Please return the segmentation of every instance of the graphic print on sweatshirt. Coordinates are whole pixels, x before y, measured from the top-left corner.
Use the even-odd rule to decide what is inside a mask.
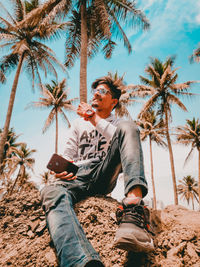
[[[101,160],[105,157],[113,135],[116,129],[116,127],[121,120],[116,118],[112,115],[107,118],[108,119],[103,120],[103,119],[99,122],[98,127],[95,128],[92,124],[80,118],[74,120],[70,128],[67,132],[65,148],[64,153],[64,157],[67,159],[72,159],[76,162],[98,158]]]
[[[96,129],[94,129],[89,132],[87,131],[86,130],[81,133],[79,141],[78,151],[79,159],[81,160],[85,160],[99,157],[101,160],[105,157],[108,146],[109,145],[105,137],[100,134]]]

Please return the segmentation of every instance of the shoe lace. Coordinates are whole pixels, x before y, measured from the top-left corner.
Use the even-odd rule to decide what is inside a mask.
[[[149,211],[147,207],[142,205],[135,205],[133,206],[127,207],[119,206],[116,212],[117,224],[126,223],[133,223],[137,226],[143,229],[147,229],[146,230],[153,235],[155,235],[152,230],[150,225],[149,218]]]

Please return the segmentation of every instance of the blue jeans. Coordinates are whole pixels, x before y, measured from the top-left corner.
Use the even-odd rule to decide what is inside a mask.
[[[103,161],[95,160],[86,165],[80,166],[77,175],[77,179],[72,181],[57,181],[51,185],[45,186],[41,192],[42,206],[45,211],[47,223],[50,234],[55,246],[61,267],[82,267],[92,260],[98,261],[101,267],[101,260],[98,254],[87,239],[73,209],[73,205],[79,201],[89,196],[100,194],[107,194],[112,191],[116,183],[117,176],[122,170],[124,174],[125,192],[125,196],[135,186],[141,185],[143,196],[145,196],[148,190],[146,180],[144,174],[143,157],[140,140],[139,131],[134,122],[121,122],[117,128],[115,133],[111,141],[110,147],[104,160]]]

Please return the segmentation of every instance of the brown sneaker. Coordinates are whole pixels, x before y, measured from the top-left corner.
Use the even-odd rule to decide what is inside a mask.
[[[154,250],[154,245],[150,233],[153,234],[150,230],[149,221],[149,210],[145,207],[142,199],[138,198],[131,201],[126,197],[122,202],[122,206],[120,206],[116,212],[117,221],[120,225],[117,231],[116,230],[116,235],[114,241],[114,246],[121,249],[129,251],[140,252],[144,252],[146,253]]]

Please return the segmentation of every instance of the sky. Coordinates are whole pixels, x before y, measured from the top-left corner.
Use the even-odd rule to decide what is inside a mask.
[[[163,61],[170,56],[176,55],[175,66],[179,77],[178,82],[184,82],[190,80],[199,81],[200,64],[196,63],[190,64],[189,57],[198,46],[200,31],[200,1],[196,0],[184,0],[180,1],[172,0],[137,0],[137,7],[144,11],[151,25],[150,30],[144,32],[134,29],[127,29],[126,33],[132,45],[133,51],[130,55],[124,47],[122,42],[117,41],[118,45],[113,54],[112,58],[108,60],[100,53],[88,62],[88,88],[89,98],[91,97],[90,92],[91,83],[98,77],[106,75],[108,71],[114,72],[117,71],[119,75],[125,75],[124,81],[128,84],[140,84],[139,75],[145,76],[144,68],[150,63],[150,57],[156,57]],[[38,181],[41,173],[47,170],[46,165],[51,155],[54,151],[55,135],[55,124],[53,124],[45,134],[42,134],[42,128],[50,110],[25,109],[31,101],[38,101],[40,94],[38,87],[32,92],[30,79],[22,72],[19,82],[10,126],[13,127],[16,133],[20,134],[19,141],[26,142],[30,149],[36,149],[35,158],[35,171],[32,175],[33,180]],[[168,151],[153,144],[154,173],[157,199],[161,201],[166,205],[174,203],[173,191]],[[184,167],[184,161],[190,149],[173,143],[176,176],[177,182],[185,176],[190,174],[198,180],[198,170],[197,153],[195,152],[191,160]],[[192,98],[181,99],[189,111],[185,112],[175,107],[173,109],[173,117],[172,126],[185,125],[186,119],[199,118],[199,113],[200,95]],[[7,78],[7,83],[4,85],[0,84],[0,128],[3,128],[5,120],[11,88],[16,70],[12,70]],[[69,90],[69,99],[75,97],[79,97],[79,61],[77,61],[74,67],[68,71],[68,75],[58,71],[59,81],[66,77]],[[142,144],[143,148],[145,169],[146,176],[149,186],[149,191],[148,198],[152,198],[149,155],[149,146],[146,142]],[[64,60],[64,39],[49,43],[50,47],[54,50],[58,58],[63,62]],[[64,149],[67,126],[60,118],[59,123],[59,152],[61,155]],[[143,103],[138,103],[129,108],[132,118],[136,119],[139,112],[142,107]],[[119,199],[124,194],[120,183],[115,190],[113,195]],[[192,87],[191,92],[195,93],[199,93],[200,85],[197,83]],[[70,120],[72,121],[78,116],[73,112],[67,114]],[[50,82],[52,77],[49,77],[45,82]],[[1,4],[6,1],[0,0]],[[186,205],[183,201],[179,203]]]

